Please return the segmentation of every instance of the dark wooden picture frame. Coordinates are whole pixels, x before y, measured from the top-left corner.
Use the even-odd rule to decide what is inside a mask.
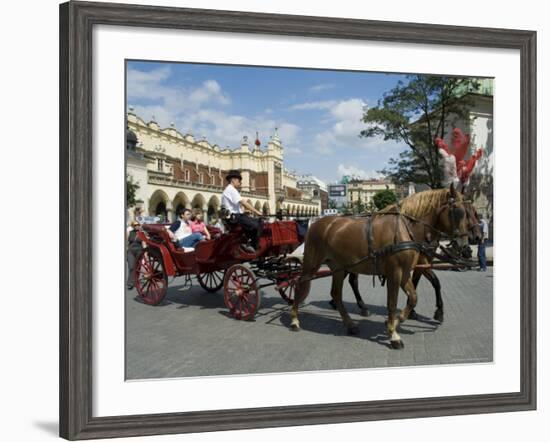
[[[60,5],[60,435],[70,440],[210,431],[389,419],[531,410],[536,408],[536,63],[536,33],[532,31],[464,27],[298,16],[82,2],[70,2]],[[309,405],[143,415],[92,417],[92,264],[90,258],[94,242],[89,221],[92,217],[92,168],[97,167],[92,158],[92,28],[97,24],[297,36],[494,48],[519,49],[521,70],[521,176],[521,260],[520,271],[521,368],[520,391],[509,393]]]

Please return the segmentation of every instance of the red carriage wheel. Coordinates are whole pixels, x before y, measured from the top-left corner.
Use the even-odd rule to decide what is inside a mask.
[[[237,319],[244,320],[250,319],[254,316],[260,305],[260,292],[253,273],[246,267],[240,264],[236,264],[229,268],[225,274],[224,283],[224,301],[232,316]]]
[[[302,265],[301,261],[296,257],[290,257],[286,259],[286,262],[288,270],[284,271],[280,276],[277,281],[277,289],[280,295],[284,300],[290,304],[292,304],[294,299],[295,288],[296,282],[296,278],[300,275],[301,271]]]
[[[208,273],[205,273],[197,275],[197,279],[202,288],[209,292],[215,292],[222,288],[224,283],[225,269],[224,270],[220,270]]]
[[[164,298],[166,294],[168,285],[166,272],[165,272],[162,258],[159,252],[153,249],[143,251],[139,256],[134,271],[134,284],[140,298],[145,303],[151,305],[158,305]]]

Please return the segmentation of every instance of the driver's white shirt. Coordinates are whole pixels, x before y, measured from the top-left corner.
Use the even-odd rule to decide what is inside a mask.
[[[222,194],[221,204],[223,208],[227,209],[231,214],[235,213],[242,214],[242,208],[240,202],[242,198],[237,190],[232,184],[228,184],[224,190]]]

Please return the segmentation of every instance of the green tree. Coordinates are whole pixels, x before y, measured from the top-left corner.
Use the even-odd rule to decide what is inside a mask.
[[[331,209],[336,209],[337,207],[337,202],[333,199],[329,199],[328,202],[328,208]]]
[[[373,201],[371,200],[367,203],[366,207],[366,211],[371,214],[376,211],[376,207]]]
[[[378,210],[380,210],[391,204],[397,203],[397,198],[396,193],[389,189],[385,189],[376,193],[373,197],[374,204]]]
[[[354,203],[353,208],[353,212],[356,214],[362,214],[365,210],[365,205],[362,201],[360,197],[358,197],[358,198]]]
[[[479,90],[480,84],[476,79],[420,75],[409,75],[406,82],[401,81],[378,101],[378,105],[367,109],[363,116],[363,121],[367,124],[367,128],[360,132],[361,137],[383,137],[384,141],[391,140],[404,143],[409,147],[396,158],[390,159],[389,166],[380,172],[399,184],[405,184],[409,182],[424,183],[433,188],[441,188],[442,171],[439,163],[440,155],[434,141],[436,137],[444,138],[446,132],[457,120],[466,118],[473,102],[468,92]]]
[[[127,207],[131,207],[135,206],[138,201],[136,198],[136,193],[139,188],[140,188],[139,183],[133,181],[133,177],[127,173],[126,178],[126,201]]]

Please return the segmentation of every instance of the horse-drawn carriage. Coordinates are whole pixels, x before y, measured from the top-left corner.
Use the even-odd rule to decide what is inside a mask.
[[[393,348],[402,348],[403,344],[396,330],[398,324],[413,315],[416,302],[416,285],[421,275],[429,279],[436,293],[436,319],[443,321],[443,307],[439,282],[432,269],[441,268],[472,267],[472,263],[464,259],[462,246],[470,241],[479,239],[478,221],[472,206],[451,185],[450,189],[431,190],[411,195],[401,202],[367,218],[340,217],[323,217],[310,228],[302,260],[290,255],[304,240],[298,221],[263,222],[258,251],[252,255],[241,248],[245,233],[239,225],[233,225],[226,234],[215,230],[213,239],[199,242],[193,250],[177,249],[171,241],[165,225],[144,225],[138,237],[145,245],[134,270],[135,286],[141,299],[146,303],[155,305],[161,302],[167,293],[168,277],[195,275],[200,285],[209,292],[224,288],[224,301],[232,316],[238,319],[252,319],[260,304],[260,289],[274,285],[281,295],[291,306],[291,328],[299,331],[298,310],[308,293],[311,281],[320,277],[333,276],[331,295],[349,333],[357,333],[357,327],[350,318],[342,302],[342,283],[348,273],[359,304],[364,305],[357,290],[357,274],[379,275],[386,281],[388,301],[388,333]],[[439,241],[446,237],[459,246],[455,253],[449,248],[443,248],[444,254],[437,253]],[[400,288],[407,294],[407,306],[397,316],[397,298]],[[443,266],[434,264],[434,258],[443,261]],[[320,267],[328,264],[329,270]]]
[[[300,260],[289,255],[303,242],[305,230],[300,221],[290,220],[267,222],[263,220],[258,248],[254,254],[243,251],[244,232],[239,225],[230,226],[226,234],[214,227],[208,227],[213,239],[200,241],[194,248],[178,248],[171,240],[165,224],[144,224],[138,236],[144,247],[137,261],[134,271],[134,283],[140,299],[146,304],[157,305],[166,297],[169,277],[186,276],[188,283],[194,275],[201,287],[208,292],[216,292],[223,287],[224,301],[232,316],[238,319],[246,320],[254,316],[260,304],[260,289],[273,284],[283,299],[291,304],[293,287],[289,282],[300,272]],[[260,280],[268,280],[268,283],[260,284]]]

